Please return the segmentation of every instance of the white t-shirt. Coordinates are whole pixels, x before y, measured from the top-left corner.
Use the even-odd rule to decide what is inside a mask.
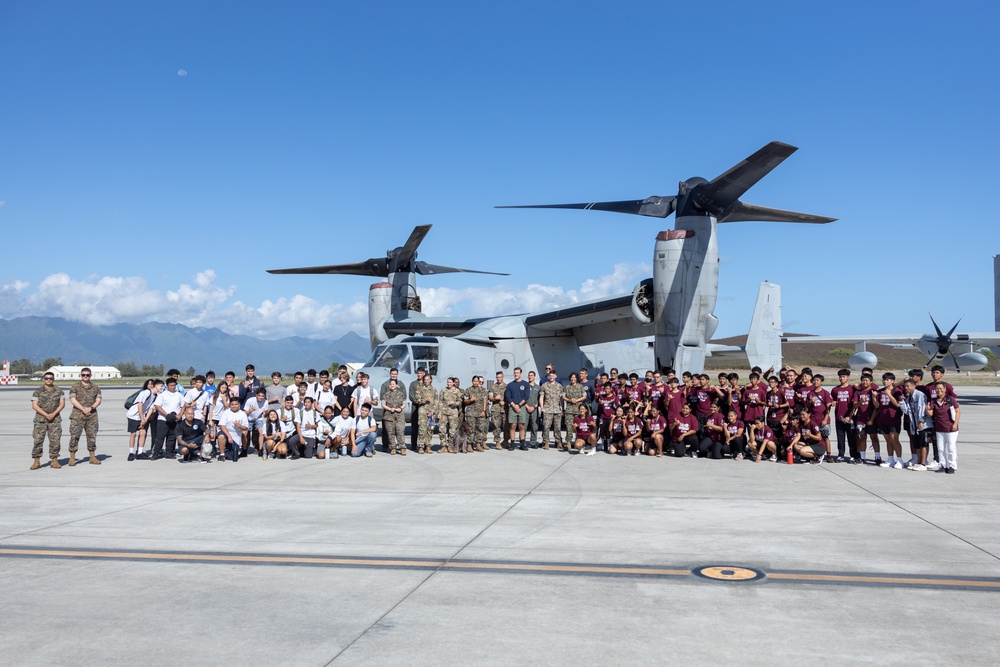
[[[333,406],[336,398],[334,393],[332,390],[328,391],[321,389],[318,393],[316,400],[317,407],[320,411],[324,410],[327,406]]]
[[[231,409],[224,412],[220,420],[220,428],[225,428],[232,440],[240,439],[242,436],[242,430],[238,427],[241,423],[245,428],[249,428],[249,422],[246,414],[240,410],[233,412]]]
[[[295,410],[285,410],[283,406],[277,411],[282,430],[288,437],[295,432]]]
[[[140,418],[139,410],[140,404],[143,408],[143,415],[151,408],[155,400],[152,390],[147,389],[141,391],[137,396],[132,406],[127,410],[126,417],[137,422]]]
[[[354,429],[355,419],[351,417],[336,416],[332,423],[334,431],[334,436],[340,436],[342,439],[347,437],[350,431]]]
[[[370,414],[366,417],[359,416],[354,419],[354,429],[357,433],[371,429],[376,423],[375,419]]]
[[[301,426],[301,436],[305,438],[314,438],[316,435],[316,426],[320,419],[320,414],[314,409],[308,410],[300,408],[295,410],[296,418],[296,422]]]
[[[184,404],[184,395],[178,392],[162,391],[157,396],[154,405],[163,409],[164,413],[176,413],[178,420],[182,419],[181,409]],[[166,422],[166,417],[162,414],[158,414],[158,421]]]
[[[246,412],[250,421],[255,421],[263,419],[267,402],[266,398],[260,401],[255,397],[248,398],[243,407],[244,412]]]
[[[192,388],[185,394],[184,399],[185,404],[193,404],[195,420],[204,420],[205,408],[211,398],[208,392],[203,390],[199,390]]]
[[[370,385],[366,388],[358,384],[352,395],[355,401],[355,408],[356,412],[360,412],[360,408],[365,403],[369,403],[374,406],[377,405],[379,396],[377,390]]]

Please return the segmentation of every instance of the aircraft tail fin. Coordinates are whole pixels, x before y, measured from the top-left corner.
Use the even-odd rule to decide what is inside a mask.
[[[780,370],[782,362],[781,339],[782,335],[780,286],[765,281],[760,286],[753,314],[746,346],[746,355],[751,367],[758,366],[765,370],[771,367]]]
[[[994,255],[994,288],[995,310],[995,330],[1000,332],[1000,255]]]

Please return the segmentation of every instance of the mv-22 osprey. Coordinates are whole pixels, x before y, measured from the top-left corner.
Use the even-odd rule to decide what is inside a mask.
[[[268,271],[277,274],[352,274],[388,278],[369,287],[369,327],[373,352],[364,368],[377,388],[394,366],[406,384],[420,366],[435,376],[459,376],[464,387],[474,373],[491,380],[496,371],[510,372],[515,367],[538,370],[548,363],[554,364],[561,377],[583,366],[601,370],[615,365],[622,371],[671,368],[702,373],[706,357],[746,353],[752,365],[780,365],[780,289],[766,281],[760,288],[746,346],[722,346],[708,343],[718,324],[714,311],[718,287],[718,246],[715,229],[718,222],[759,221],[826,223],[836,219],[762,207],[740,202],[739,197],[797,149],[774,141],[711,181],[696,177],[681,182],[677,196],[655,196],[635,201],[508,207],[502,208],[564,208],[609,211],[663,218],[676,211],[676,229],[658,233],[654,246],[653,277],[640,282],[630,294],[594,300],[544,312],[469,319],[428,317],[421,313],[414,276],[459,272],[501,274],[429,264],[416,259],[418,247],[432,225],[417,226],[404,245],[365,262]],[[653,336],[652,359],[647,349],[611,343]]]

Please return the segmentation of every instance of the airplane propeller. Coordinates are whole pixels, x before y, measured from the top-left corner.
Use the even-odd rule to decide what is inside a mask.
[[[407,240],[402,246],[387,251],[385,258],[371,258],[363,262],[299,268],[267,270],[272,274],[343,274],[386,277],[393,273],[410,272],[422,275],[435,275],[447,273],[471,273],[506,276],[510,274],[458,268],[432,264],[416,260],[417,249],[433,225],[428,224],[415,227]]]
[[[557,208],[607,211],[663,218],[675,212],[679,215],[714,215],[718,222],[761,221],[811,223],[825,224],[837,220],[833,218],[746,204],[738,200],[742,195],[795,151],[797,147],[779,142],[772,142],[711,181],[696,177],[680,182],[677,196],[653,196],[640,200],[562,204],[499,206],[495,208]]]
[[[924,370],[933,362],[940,359],[941,361],[946,356],[950,355],[957,371],[961,370],[960,366],[956,357],[951,349],[952,343],[952,335],[956,330],[962,319],[961,317],[945,335],[929,312],[930,318],[935,329],[937,336],[935,342],[937,346],[937,350],[928,358],[923,367]]]

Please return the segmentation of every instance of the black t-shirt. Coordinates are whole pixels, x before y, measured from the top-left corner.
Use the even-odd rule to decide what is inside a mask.
[[[197,437],[205,435],[205,427],[203,422],[196,420],[189,425],[185,420],[183,420],[178,423],[179,438],[185,442],[193,442]]]

